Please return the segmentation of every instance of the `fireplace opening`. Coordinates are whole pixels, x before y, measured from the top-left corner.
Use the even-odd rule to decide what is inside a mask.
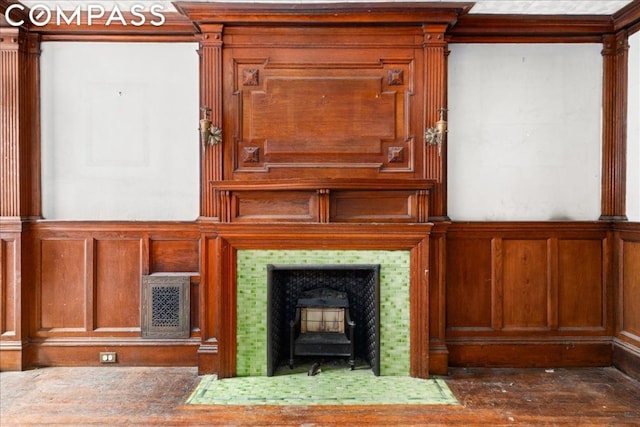
[[[379,264],[325,265],[279,265],[269,264],[267,268],[267,376],[273,376],[277,370],[305,360],[347,359],[352,370],[356,359],[369,365],[375,375],[380,375],[380,315]]]

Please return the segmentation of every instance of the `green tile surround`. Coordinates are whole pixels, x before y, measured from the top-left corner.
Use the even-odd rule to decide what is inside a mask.
[[[409,309],[410,251],[308,250],[237,250],[237,354],[236,367],[238,376],[266,376],[267,368],[267,264],[380,264],[380,321],[381,327],[380,358],[381,376],[406,376],[409,372]]]

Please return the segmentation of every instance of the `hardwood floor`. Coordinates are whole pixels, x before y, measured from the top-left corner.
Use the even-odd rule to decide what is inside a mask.
[[[251,425],[255,426],[282,425],[329,426],[359,425],[387,426],[431,425],[566,425],[577,426],[640,425],[640,383],[626,376],[614,368],[536,369],[452,369],[447,382],[461,404],[454,406],[306,406],[203,407],[183,404],[199,381],[195,368],[82,367],[78,368],[46,368],[20,372],[0,372],[0,426],[36,425],[111,426]]]

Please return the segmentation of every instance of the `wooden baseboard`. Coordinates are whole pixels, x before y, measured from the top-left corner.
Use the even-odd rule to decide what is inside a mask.
[[[116,352],[116,362],[112,365],[121,366],[197,366],[197,351],[199,342],[186,340],[178,342],[174,340],[166,342],[157,340],[149,341],[107,341],[98,343],[83,341],[68,342],[60,340],[59,342],[51,342],[31,343],[28,348],[28,367],[45,366],[111,366],[100,361],[100,352]]]
[[[640,348],[623,341],[614,338],[613,349],[613,365],[618,369],[637,380],[640,380]]]
[[[449,359],[449,353],[446,346],[442,345],[443,346],[430,346],[429,353],[429,375],[448,375]]]
[[[587,341],[559,341],[539,342],[514,341],[504,342],[496,341],[470,342],[458,341],[446,343],[449,350],[449,366],[482,367],[513,367],[517,368],[534,367],[580,367],[608,366],[612,365],[612,346],[609,338],[601,340]]]
[[[23,364],[23,359],[24,351],[22,342],[2,342],[0,345],[0,371],[20,371],[24,369]]]

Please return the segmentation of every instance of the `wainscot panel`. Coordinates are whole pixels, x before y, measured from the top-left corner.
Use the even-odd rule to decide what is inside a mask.
[[[34,282],[35,294],[27,293],[30,324],[27,365],[82,366],[100,364],[99,352],[116,352],[116,363],[123,365],[172,365],[195,366],[199,337],[199,290],[200,286],[199,251],[200,232],[197,223],[125,222],[57,222],[42,221],[33,223],[31,236],[36,275]],[[175,272],[190,276],[192,309],[190,338],[177,340],[141,339],[141,276],[155,272]]]
[[[613,359],[614,365],[628,374],[640,380],[640,223],[619,223],[614,226],[615,234],[615,246],[617,254],[617,269],[619,273],[616,280],[616,284],[618,308],[618,313],[614,339],[614,355]]]
[[[595,366],[611,364],[611,337],[613,333],[613,284],[610,278],[612,251],[609,225],[605,223],[542,222],[538,223],[452,223],[448,230],[446,263],[447,277],[446,293],[447,303],[446,343],[450,354],[449,363],[453,366]]]

